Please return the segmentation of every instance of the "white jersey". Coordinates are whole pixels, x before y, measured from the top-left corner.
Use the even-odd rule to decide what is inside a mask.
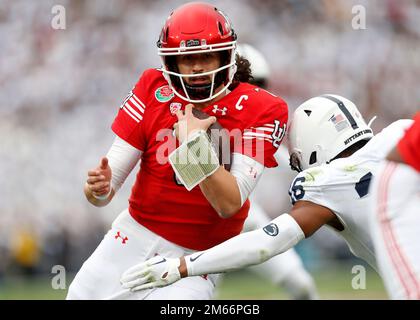
[[[343,232],[331,228],[344,238],[353,254],[369,263],[373,268],[377,270],[372,238],[370,234],[368,212],[370,197],[368,190],[372,176],[375,176],[380,163],[403,135],[405,130],[412,124],[412,120],[400,120],[393,123],[376,135],[362,148],[349,157],[337,159],[329,163],[302,171],[294,180],[289,192],[293,204],[299,200],[305,200],[328,208],[334,212],[344,227]]]

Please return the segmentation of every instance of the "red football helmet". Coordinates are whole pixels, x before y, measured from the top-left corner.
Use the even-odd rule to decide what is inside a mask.
[[[162,71],[165,78],[176,95],[184,100],[195,103],[200,103],[209,101],[218,96],[226,90],[232,82],[236,69],[235,55],[236,53],[236,35],[227,16],[215,7],[209,4],[196,2],[192,2],[181,6],[173,11],[167,19],[157,43],[158,49],[158,53],[162,60]],[[221,63],[221,67],[212,71],[196,74],[180,74],[174,59],[178,55],[193,54],[220,51]],[[211,75],[212,79],[211,84],[199,87],[197,86],[189,86],[184,82],[183,78],[192,77],[201,77]],[[218,86],[223,85],[220,91],[214,94],[214,89],[220,87]]]

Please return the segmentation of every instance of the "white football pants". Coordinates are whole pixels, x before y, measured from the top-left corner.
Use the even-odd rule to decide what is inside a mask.
[[[155,234],[135,221],[126,209],[113,222],[112,227],[94,252],[82,266],[69,288],[67,299],[122,299],[137,300],[142,299],[149,300],[203,300],[212,298],[218,275],[209,275],[205,277],[198,276],[184,278],[169,286],[133,292],[123,288],[120,283],[120,277],[127,269],[158,254],[167,257],[175,258],[193,253],[194,251],[176,245]]]

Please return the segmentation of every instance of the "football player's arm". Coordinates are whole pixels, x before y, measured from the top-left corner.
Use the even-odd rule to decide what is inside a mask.
[[[239,211],[253,189],[257,181],[263,170],[264,166],[258,163],[254,160],[241,154],[234,154],[232,158],[232,163],[231,172],[225,170],[223,166],[219,166],[214,172],[199,183],[202,192],[205,197],[222,218],[229,218]],[[193,104],[188,104],[185,108],[185,114],[181,111],[177,111],[178,122],[174,125],[175,133],[179,141],[183,143],[196,132],[201,130],[206,131],[216,120],[215,116],[204,119],[200,119],[194,116],[192,112]],[[250,176],[248,172],[251,168],[254,170]]]
[[[232,164],[230,172],[225,170],[223,166],[219,167],[215,172],[200,183],[201,191],[209,202],[222,218],[227,218],[231,217],[238,212],[249,196],[255,187],[264,170],[264,166],[258,162],[244,155],[237,153],[233,153],[232,158]]]
[[[280,106],[277,100],[273,105],[260,115],[253,122],[247,130],[245,128],[242,139],[243,147],[240,153],[234,153],[232,159],[232,166],[230,172],[220,168],[200,184],[201,189],[206,198],[219,213],[221,217],[228,218],[234,215],[243,205],[257,184],[265,167],[271,167],[277,165],[273,156],[281,142],[284,135],[287,121],[287,105],[282,102]],[[276,143],[272,140],[276,137]]]
[[[124,273],[121,279],[122,286],[133,291],[156,287],[166,286],[184,277],[225,272],[261,263],[280,253],[287,251],[303,239],[310,236],[323,225],[331,221],[335,216],[328,208],[306,201],[298,201],[294,206],[289,214],[283,214],[273,220],[265,227],[238,235],[210,249],[179,258],[165,258],[157,256],[131,268]]]
[[[193,255],[181,258],[179,270],[181,277],[223,272],[261,263],[273,257],[290,249],[303,239],[309,237],[321,227],[329,222],[336,217],[332,211],[327,208],[308,201],[297,201],[289,214],[283,214],[270,222],[271,227],[267,227],[244,233],[232,238],[221,244],[203,252],[194,253]]]
[[[88,177],[84,187],[84,192],[87,199],[93,205],[100,207],[107,205],[112,199],[115,194],[123,184],[129,174],[137,163],[141,156],[142,152],[117,136],[116,137],[111,147],[106,156],[102,158],[98,167],[88,171]]]
[[[404,136],[399,142],[396,147],[391,150],[387,157],[387,160],[395,162],[402,163],[406,164],[414,168],[415,170],[420,171],[420,150],[418,147],[420,143],[420,112],[414,119],[415,121],[407,131]]]

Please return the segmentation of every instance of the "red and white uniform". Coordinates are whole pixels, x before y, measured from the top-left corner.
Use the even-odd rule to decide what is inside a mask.
[[[143,152],[141,166],[129,200],[129,212],[136,221],[162,237],[178,245],[195,250],[205,250],[240,233],[249,210],[249,201],[245,202],[242,208],[236,215],[229,219],[221,219],[204,196],[198,186],[189,192],[177,182],[172,168],[167,160],[167,156],[177,147],[175,139],[170,133],[177,120],[173,110],[184,108],[187,103],[174,95],[159,70],[151,69],[145,71],[127,99],[123,104],[112,126],[113,131],[121,138]],[[256,159],[267,167],[273,167],[277,165],[273,156],[281,141],[286,127],[288,111],[284,101],[261,89],[249,84],[241,83],[234,90],[214,104],[207,107],[201,111],[216,117],[220,123],[226,130],[239,129],[243,136],[242,144],[238,145],[233,136],[231,140],[231,149]]]
[[[413,168],[418,172],[420,171],[420,112],[418,112],[414,118],[414,123],[407,131],[404,136],[400,141],[397,146],[398,151],[405,163]]]
[[[131,193],[128,210],[124,210],[114,222],[111,229],[93,254],[83,265],[69,288],[67,299],[211,299],[218,275],[185,278],[167,287],[133,292],[123,289],[120,283],[120,277],[129,268],[158,254],[167,257],[177,257],[212,247],[240,233],[249,210],[249,200],[245,201],[239,212],[229,219],[222,219],[208,202],[198,186],[189,192],[177,182],[174,172],[166,157],[179,145],[172,134],[172,129],[177,120],[174,112],[184,108],[187,103],[174,95],[160,71],[150,68],[144,72],[140,79],[121,106],[112,127],[116,135],[141,155],[141,166]],[[231,149],[254,159],[266,167],[277,166],[274,155],[285,133],[288,113],[287,106],[283,100],[250,84],[240,83],[235,89],[212,105],[201,110],[215,117],[226,130],[236,129],[236,133],[231,137]],[[237,139],[237,132],[243,139]]]
[[[372,198],[371,227],[378,266],[389,295],[392,299],[420,299],[420,173],[420,114],[418,114],[413,125],[407,130],[404,136],[397,144],[397,148],[402,158],[407,165],[395,162],[385,161],[380,168],[372,186]]]

